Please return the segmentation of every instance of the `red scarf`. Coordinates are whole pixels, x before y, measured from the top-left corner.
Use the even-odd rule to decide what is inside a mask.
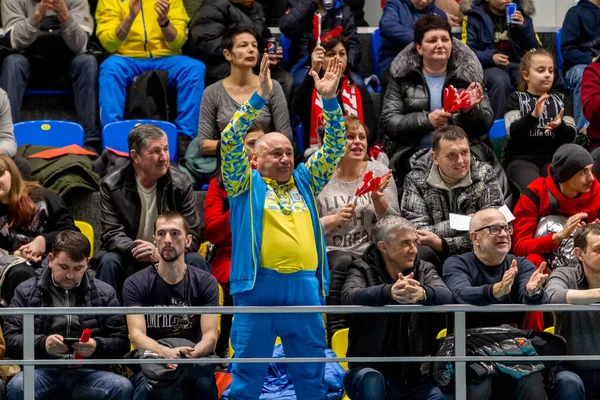
[[[355,115],[360,121],[364,122],[362,98],[361,94],[356,85],[351,84],[347,75],[342,82],[341,91],[342,107],[344,115]],[[318,128],[324,126],[324,118],[322,112],[322,99],[316,89],[313,89],[310,125],[309,147],[314,147],[316,148],[320,146],[320,139],[318,133]]]

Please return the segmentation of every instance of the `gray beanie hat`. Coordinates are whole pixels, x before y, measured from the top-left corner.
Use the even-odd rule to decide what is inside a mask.
[[[584,148],[578,144],[568,143],[559,147],[554,154],[552,160],[552,170],[559,183],[563,183],[569,180],[580,171],[589,165],[594,163],[591,154]]]

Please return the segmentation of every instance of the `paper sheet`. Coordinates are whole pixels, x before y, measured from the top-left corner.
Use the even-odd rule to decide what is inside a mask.
[[[471,217],[470,217],[466,215],[449,213],[450,228],[459,231],[469,231],[469,224]]]

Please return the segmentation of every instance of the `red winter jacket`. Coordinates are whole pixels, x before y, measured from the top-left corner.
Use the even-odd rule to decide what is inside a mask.
[[[587,131],[590,142],[589,147],[590,151],[595,148],[600,147],[600,63],[592,63],[587,66],[584,71],[581,86],[581,99],[584,116],[589,122],[589,126]]]
[[[541,177],[532,182],[523,192],[515,208],[514,213],[513,253],[517,256],[528,256],[532,254],[543,255],[549,253],[559,245],[553,243],[551,234],[538,238],[533,238],[539,219],[551,213],[550,200],[548,189],[558,201],[558,214],[569,217],[580,212],[585,212],[588,216],[586,220],[589,223],[594,221],[599,214],[600,206],[600,184],[595,178],[590,191],[573,199],[565,199],[551,175],[551,166],[548,166],[548,177]]]
[[[229,283],[231,258],[232,242],[230,223],[230,214],[227,194],[225,189],[217,184],[215,177],[210,181],[204,205],[204,235],[207,240],[216,246],[215,258],[211,261],[212,273],[219,283],[228,287]]]

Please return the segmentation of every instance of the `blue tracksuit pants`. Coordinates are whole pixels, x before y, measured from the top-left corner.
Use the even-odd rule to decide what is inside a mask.
[[[156,58],[139,59],[114,55],[107,59],[101,64],[99,76],[99,103],[102,127],[112,122],[123,120],[127,89],[135,77],[151,70],[164,70],[168,71],[169,86],[177,89],[177,118],[175,122],[179,134],[184,134],[193,138],[197,135],[200,105],[204,89],[205,65],[201,62],[186,56],[172,56]]]
[[[276,337],[280,336],[286,357],[325,357],[326,344],[324,323],[320,313],[300,314],[238,314],[234,316],[231,332],[231,341],[235,358],[271,357]],[[321,290],[314,271],[302,271],[291,274],[281,274],[271,269],[259,268],[254,288],[250,291],[239,293],[233,295],[235,306],[297,306],[320,305]],[[289,363],[288,367],[298,400],[326,400],[327,387],[324,381],[325,363]],[[232,369],[233,382],[230,387],[232,399],[239,400],[257,400],[260,396],[268,367],[267,363],[240,364],[234,363]]]

